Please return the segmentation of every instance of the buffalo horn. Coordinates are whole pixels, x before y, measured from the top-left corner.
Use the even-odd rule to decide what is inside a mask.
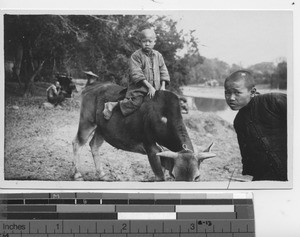
[[[214,144],[214,142],[210,142],[212,143],[204,150],[202,151],[205,152],[210,152],[211,149]]]
[[[178,156],[178,153],[170,151],[162,151],[164,152],[160,152],[155,155],[162,156],[170,158],[174,158],[174,159],[178,158],[179,154]]]
[[[198,153],[195,157],[198,159],[196,160],[204,160],[210,158],[212,158],[216,156],[216,154],[209,152],[200,152],[202,153]]]

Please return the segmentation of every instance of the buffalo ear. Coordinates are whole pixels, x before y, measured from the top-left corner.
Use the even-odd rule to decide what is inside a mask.
[[[216,154],[209,152],[203,152],[196,154],[195,158],[196,157],[198,161],[202,161],[206,159],[212,158],[216,156]]]
[[[164,151],[162,152],[156,153],[156,155],[161,156],[167,157],[170,158],[177,159],[179,156],[179,154],[175,152],[169,151]]]
[[[202,151],[205,152],[210,152],[210,149],[211,151],[213,144],[214,146],[214,142],[210,142],[212,143],[204,150]]]

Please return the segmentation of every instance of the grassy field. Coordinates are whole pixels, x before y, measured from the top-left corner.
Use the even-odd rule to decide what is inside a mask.
[[[45,92],[48,84],[39,84],[37,88],[37,96],[27,99],[20,97],[20,92],[17,85],[6,85],[5,93],[5,141],[4,168],[5,180],[37,180],[72,181],[73,171],[72,141],[76,134],[79,119],[80,103],[80,93],[75,94],[74,98],[68,99],[61,108],[45,109],[42,104],[46,101]],[[213,152],[217,154],[216,158],[208,159],[201,164],[201,181],[228,181],[232,175],[235,179],[246,179],[241,174],[241,160],[234,130],[231,124],[212,113],[202,113],[198,111],[192,111],[183,117],[196,151],[204,150],[213,140]],[[106,174],[105,180],[110,181],[154,181],[154,176],[146,156],[116,149],[105,142],[100,151]],[[81,151],[81,171],[85,180],[92,181],[97,181],[94,165],[91,153],[88,144]],[[171,180],[168,176],[167,181]]]

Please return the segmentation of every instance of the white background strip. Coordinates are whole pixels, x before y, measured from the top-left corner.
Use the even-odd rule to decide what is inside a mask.
[[[124,213],[120,212],[122,213],[118,213],[118,220],[143,220],[141,219],[150,220],[160,219],[169,220],[176,220],[176,213],[174,212],[165,213],[163,212],[159,213],[159,212],[122,212]]]
[[[234,205],[176,205],[176,212],[234,212]]]

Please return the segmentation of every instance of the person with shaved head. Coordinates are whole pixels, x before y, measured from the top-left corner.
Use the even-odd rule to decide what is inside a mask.
[[[109,102],[105,103],[103,114],[105,119],[109,120],[112,115],[113,109],[119,104],[122,114],[126,116],[132,113],[138,109],[141,105],[146,95],[153,99],[155,94],[156,90],[165,90],[165,86],[170,82],[169,74],[162,55],[157,51],[153,49],[155,45],[156,41],[156,35],[153,29],[145,29],[140,32],[140,40],[141,48],[136,51],[131,55],[130,62],[130,76],[128,86],[128,88],[125,99],[117,102]]]
[[[253,175],[253,181],[266,180],[287,181],[287,96],[283,93],[273,93],[261,94],[257,93],[253,76],[249,71],[244,70],[240,70],[233,73],[225,79],[224,88],[225,86],[225,98],[227,103],[232,110],[239,110],[234,120],[234,127],[237,134],[238,141],[242,158],[243,168],[242,175]]]

